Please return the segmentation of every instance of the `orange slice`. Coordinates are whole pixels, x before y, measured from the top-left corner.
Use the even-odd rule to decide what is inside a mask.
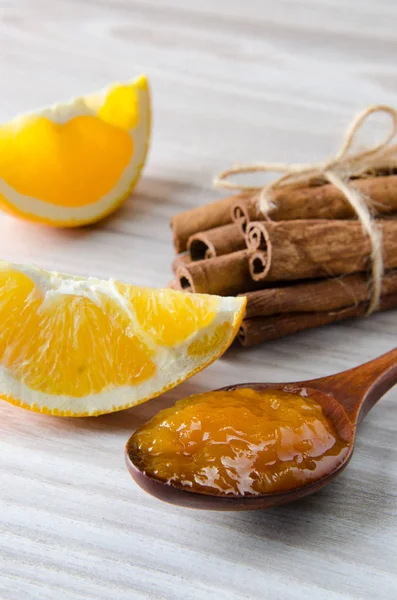
[[[150,131],[150,101],[147,80],[142,76],[130,83],[114,85],[98,93],[74,99],[64,104],[58,104],[35,113],[20,116],[8,123],[0,126],[0,207],[7,211],[30,220],[63,227],[79,226],[96,221],[115,210],[128,195],[138,180],[147,153]]]
[[[243,317],[246,298],[223,298],[215,296],[187,294],[168,289],[141,288],[112,280],[76,277],[17,264],[0,262],[0,398],[19,406],[39,412],[63,416],[92,416],[124,409],[156,396],[180,383],[218,358],[232,342]]]

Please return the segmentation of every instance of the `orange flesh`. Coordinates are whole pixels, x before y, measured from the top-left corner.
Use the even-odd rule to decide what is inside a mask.
[[[156,370],[150,351],[140,339],[129,330],[130,322],[126,314],[118,311],[106,297],[100,298],[101,306],[82,296],[64,295],[46,303],[44,296],[27,275],[11,270],[0,271],[0,324],[0,367],[4,367],[18,380],[30,388],[44,393],[79,397],[108,390],[118,386],[133,385],[150,378]]]
[[[348,444],[339,437],[333,426],[326,418],[320,405],[312,399],[276,390],[257,391],[246,388],[227,392],[213,392],[197,395],[180,401],[173,407],[162,411],[134,434],[129,450],[132,459],[140,469],[158,480],[199,493],[240,496],[272,493],[290,490],[310,483],[324,476],[342,463],[349,450]]]
[[[95,117],[86,115],[75,117],[66,123],[57,124],[44,117],[37,117],[19,131],[15,131],[15,126],[3,126],[0,130],[0,176],[8,185],[21,194],[39,199],[47,203],[67,207],[77,207],[95,203],[114,188],[128,164],[133,153],[133,142],[128,132],[120,129]]]

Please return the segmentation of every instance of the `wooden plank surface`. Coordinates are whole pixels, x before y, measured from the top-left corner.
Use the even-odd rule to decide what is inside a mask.
[[[172,252],[168,220],[172,213],[217,197],[211,188],[213,174],[232,163],[256,160],[293,161],[317,160],[334,152],[353,113],[371,103],[397,103],[396,32],[397,4],[388,0],[278,0],[199,0],[0,0],[0,121],[17,113],[147,71],[152,84],[154,112],[153,142],[147,167],[135,195],[115,216],[98,227],[80,231],[54,231],[0,217],[0,257],[71,272],[123,279],[139,284],[159,286],[167,283]],[[124,413],[84,420],[58,419],[32,414],[3,403],[0,407],[0,598],[6,600],[159,598],[188,599],[394,599],[397,595],[397,445],[397,389],[389,393],[361,426],[355,457],[343,475],[327,489],[301,503],[264,512],[219,514],[191,511],[168,506],[144,494],[132,483],[123,464],[123,446],[135,427],[174,399],[239,380],[290,380],[324,375],[358,364],[396,346],[397,314],[393,312],[357,322],[337,325],[246,351],[235,347],[210,368],[161,398]],[[376,129],[370,128],[365,138],[373,141]]]

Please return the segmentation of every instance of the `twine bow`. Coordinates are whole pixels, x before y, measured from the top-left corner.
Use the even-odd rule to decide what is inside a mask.
[[[314,179],[321,179],[332,184],[342,192],[360,220],[364,233],[371,239],[372,293],[367,314],[370,314],[378,308],[381,293],[383,273],[382,234],[371,215],[370,208],[371,199],[366,197],[353,186],[347,183],[353,177],[363,177],[372,171],[397,166],[397,144],[395,139],[397,131],[397,111],[388,105],[376,105],[367,108],[356,115],[347,129],[340,149],[334,157],[324,162],[310,164],[262,163],[247,165],[239,165],[219,173],[214,182],[215,187],[258,195],[258,204],[261,212],[266,218],[276,206],[271,194],[276,190],[287,185],[297,187],[308,184]],[[356,137],[370,115],[382,112],[391,118],[391,128],[384,141],[370,148],[354,153],[350,152]],[[284,174],[269,184],[259,187],[235,183],[228,180],[231,176],[257,172],[276,172]]]

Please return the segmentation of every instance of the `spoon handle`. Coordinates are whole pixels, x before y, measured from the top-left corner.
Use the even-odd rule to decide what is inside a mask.
[[[316,388],[332,394],[344,407],[347,414],[352,423],[359,423],[382,396],[397,383],[397,347],[395,349],[369,362],[352,369],[327,377],[315,380],[311,383]]]

